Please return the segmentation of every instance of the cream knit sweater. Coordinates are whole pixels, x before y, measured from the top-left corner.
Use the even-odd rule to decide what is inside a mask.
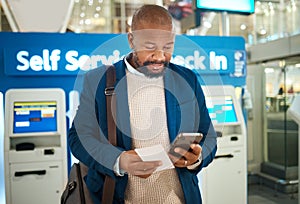
[[[167,150],[170,143],[168,134],[164,91],[163,78],[150,78],[133,74],[127,71],[128,97],[132,138],[132,149],[139,148],[160,144]],[[125,203],[128,204],[176,204],[184,203],[184,198],[181,185],[175,169],[156,172],[146,179],[128,174],[128,182],[125,194]]]

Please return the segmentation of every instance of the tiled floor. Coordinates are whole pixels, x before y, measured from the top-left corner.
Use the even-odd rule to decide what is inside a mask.
[[[252,184],[248,186],[248,204],[298,204],[298,195],[297,193],[289,195],[290,194],[285,194],[280,192],[276,192],[276,191],[270,188],[263,185],[256,184]]]

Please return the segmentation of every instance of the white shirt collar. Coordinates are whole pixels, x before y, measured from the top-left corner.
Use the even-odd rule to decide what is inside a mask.
[[[132,73],[136,75],[142,76],[146,76],[144,74],[136,70],[127,60],[127,56],[131,55],[133,53],[128,54],[130,55],[125,56],[125,58],[124,58],[127,69],[130,73]]]

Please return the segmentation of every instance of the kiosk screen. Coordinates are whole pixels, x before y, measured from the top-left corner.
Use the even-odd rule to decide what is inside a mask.
[[[13,129],[13,133],[20,133],[41,132],[57,132],[57,101],[36,101],[34,102],[14,102]]]
[[[231,96],[209,96],[211,97],[206,97],[206,101],[208,110],[212,121],[214,124],[227,123],[235,123],[237,122],[237,118],[234,107],[233,100]]]

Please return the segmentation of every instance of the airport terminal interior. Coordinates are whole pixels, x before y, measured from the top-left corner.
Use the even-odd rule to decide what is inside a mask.
[[[110,0],[81,0],[51,1],[51,5],[57,7],[57,11],[50,11],[53,16],[40,17],[45,22],[34,29],[33,24],[24,20],[28,13],[35,12],[38,6],[45,7],[43,1],[7,0],[0,0],[0,33],[27,33],[67,33],[96,35],[101,34],[125,34],[130,31],[130,26],[133,12],[143,4],[157,4],[165,7],[173,15],[177,35],[196,37],[200,37],[200,41],[209,37],[220,37],[220,42],[223,38],[238,37],[244,42],[244,55],[247,69],[241,73],[237,73],[233,81],[233,88],[225,86],[223,90],[226,96],[231,96],[236,109],[236,119],[227,127],[222,124],[223,137],[218,138],[223,155],[218,155],[220,159],[212,163],[212,170],[208,169],[203,174],[200,180],[210,187],[202,186],[205,204],[217,204],[224,203],[239,204],[243,203],[254,204],[300,204],[299,195],[299,176],[300,96],[300,0],[248,0],[244,2],[253,2],[253,8],[245,11],[238,8],[220,8],[220,0],[212,1],[215,5],[208,3],[206,8],[205,0]],[[4,106],[2,113],[0,108],[0,140],[4,147],[0,147],[0,159],[4,160],[6,150],[12,159],[11,168],[2,166],[0,178],[4,178],[4,169],[9,172],[22,167],[17,154],[10,148],[20,142],[27,142],[28,137],[18,138],[18,135],[10,135],[4,119],[12,122],[13,118],[5,115],[9,109],[14,110],[22,107],[20,96],[32,97],[31,102],[36,99],[35,91],[20,93],[16,88],[22,88],[22,82],[6,85],[15,89],[8,92],[5,84],[1,84],[1,78],[6,76],[1,71],[0,76],[0,98],[0,106],[9,103],[13,105]],[[6,198],[7,204],[17,204],[23,202],[10,194],[22,192],[22,186],[18,186],[17,180],[11,181],[0,182],[0,204],[5,201],[5,190],[9,192],[11,199]],[[56,145],[55,150],[62,153],[57,157],[67,157],[59,147],[66,148],[66,139],[60,138],[66,134],[64,127],[58,126],[59,133],[52,138],[46,136],[44,140],[37,140],[37,144],[43,147],[50,143]],[[42,105],[58,107],[63,103],[60,91],[54,90],[42,99],[50,103]],[[222,184],[223,188],[214,190],[218,184],[217,179],[213,179],[215,185],[210,184],[210,178],[230,172],[228,178],[230,183]],[[54,15],[65,15],[61,24],[56,28],[47,28],[47,24],[52,24],[51,20]],[[64,169],[59,175],[63,176],[67,174],[67,161],[61,161],[46,160]],[[1,42],[6,41],[0,36],[0,49],[6,50],[1,52],[0,60],[9,55],[9,49],[1,47]],[[221,146],[226,143],[226,133],[230,136],[229,143],[238,140],[240,144]],[[19,76],[14,72],[9,72],[6,67],[4,72],[12,78]],[[222,43],[213,43],[211,50],[216,48],[216,52],[222,48],[217,47]],[[225,0],[233,7],[236,1]],[[51,155],[53,149],[42,150]],[[231,52],[229,44],[224,53]],[[209,88],[211,92],[219,92],[213,87]],[[69,92],[68,97],[74,96],[76,92]],[[30,6],[21,7],[22,1],[25,5],[30,2]],[[4,63],[0,62],[0,70],[4,69]],[[57,98],[57,102],[52,102],[51,96]],[[1,161],[1,165],[8,165],[7,161]],[[218,201],[214,198],[218,197],[223,201]],[[229,161],[232,157],[237,159],[233,161]],[[57,119],[66,123],[65,119]],[[13,131],[19,131],[17,126]],[[30,184],[30,178],[25,186]],[[238,199],[230,200],[232,196]],[[203,6],[198,2],[205,2]],[[9,144],[8,149],[4,146]]]

